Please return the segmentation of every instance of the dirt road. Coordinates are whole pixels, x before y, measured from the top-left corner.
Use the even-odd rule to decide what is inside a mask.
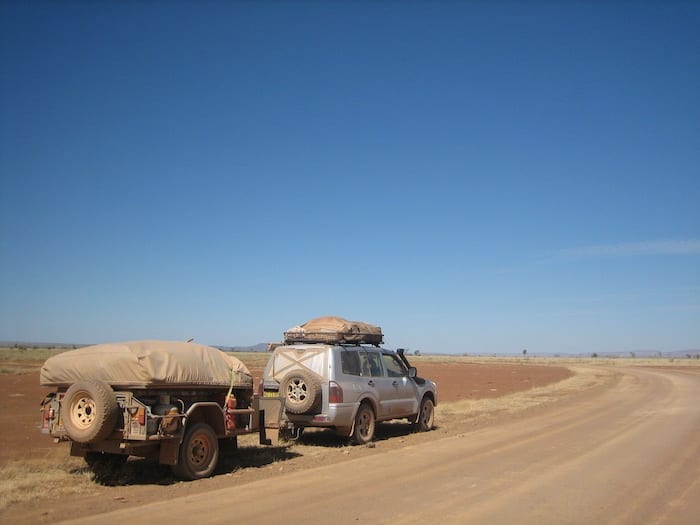
[[[697,523],[700,509],[700,369],[615,368],[621,379],[610,388],[597,390],[570,403],[552,406],[529,417],[500,423],[455,436],[415,444],[342,463],[305,470],[216,491],[134,506],[72,522],[85,524],[139,522],[158,523],[193,519],[200,523],[278,523],[296,521],[307,523],[643,523]]]

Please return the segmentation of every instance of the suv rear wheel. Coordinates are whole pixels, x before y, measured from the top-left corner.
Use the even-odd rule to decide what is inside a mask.
[[[359,408],[355,418],[355,422],[352,436],[352,440],[355,444],[362,445],[369,443],[374,438],[375,424],[375,417],[374,412],[368,404],[363,403]]]

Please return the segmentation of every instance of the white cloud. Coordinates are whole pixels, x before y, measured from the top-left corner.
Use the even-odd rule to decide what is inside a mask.
[[[700,253],[700,240],[696,239],[690,239],[688,240],[672,240],[650,241],[587,246],[563,250],[559,253],[566,256],[589,257],[603,257],[608,256],[617,257],[647,255],[665,255],[696,254]]]
[[[641,256],[670,255],[687,255],[700,254],[700,239],[689,239],[687,240],[665,240],[595,245],[556,250],[522,261],[515,260],[510,263],[498,266],[493,269],[494,273],[501,274],[524,273],[547,265],[569,263],[574,260],[583,259]]]

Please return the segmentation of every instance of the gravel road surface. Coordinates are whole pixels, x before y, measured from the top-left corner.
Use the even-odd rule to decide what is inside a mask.
[[[260,523],[460,523],[538,523],[643,523],[696,524],[700,513],[700,369],[646,368],[614,368],[622,376],[615,384],[564,404],[558,404],[514,421],[503,421],[474,431],[399,448],[349,461],[305,470],[206,493],[126,507],[116,511],[66,522],[83,524],[195,522],[201,524]]]

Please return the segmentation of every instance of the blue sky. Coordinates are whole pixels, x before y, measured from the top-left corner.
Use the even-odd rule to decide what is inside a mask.
[[[205,344],[245,345],[278,340],[285,329],[318,315],[339,315],[382,325],[387,345],[435,353],[665,351],[700,348],[700,31],[700,2],[357,2],[208,2],[99,3],[9,2],[0,3],[0,340],[89,343],[146,338],[194,339]]]

